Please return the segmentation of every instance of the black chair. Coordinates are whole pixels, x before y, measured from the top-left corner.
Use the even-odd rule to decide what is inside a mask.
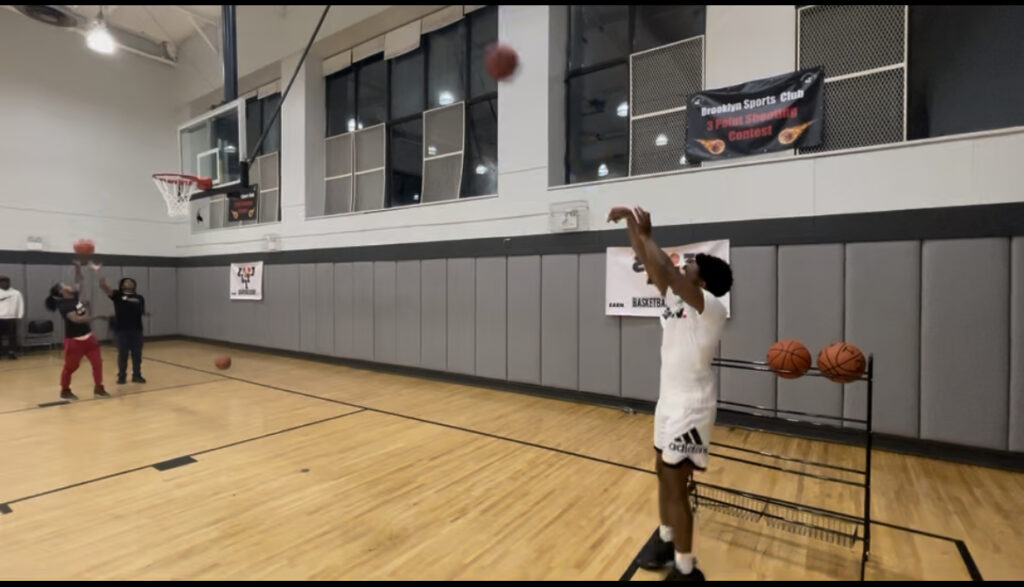
[[[44,346],[51,350],[56,343],[54,324],[52,320],[33,320],[28,323],[23,340],[22,348]]]

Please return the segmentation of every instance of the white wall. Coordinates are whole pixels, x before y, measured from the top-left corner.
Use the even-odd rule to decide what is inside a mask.
[[[69,251],[75,239],[88,236],[97,242],[97,253],[175,255],[174,242],[186,227],[169,219],[150,174],[177,170],[177,105],[170,89],[175,79],[172,68],[126,52],[106,57],[88,50],[81,35],[39,23],[9,10],[0,10],[0,250],[24,250],[28,236],[42,236],[49,251]]]
[[[259,250],[263,234],[279,234],[287,250],[537,234],[548,232],[549,204],[583,199],[589,203],[591,229],[614,229],[603,221],[610,206],[637,203],[650,209],[656,224],[697,223],[1017,201],[1023,199],[1024,167],[1015,163],[1024,152],[1024,131],[888,147],[847,154],[800,157],[773,154],[768,161],[752,159],[659,177],[621,179],[589,185],[549,187],[549,161],[562,161],[561,147],[549,153],[549,133],[565,124],[561,109],[549,107],[549,69],[554,66],[550,51],[564,51],[565,44],[549,36],[550,11],[548,6],[500,6],[499,36],[519,51],[520,67],[513,77],[499,84],[499,196],[328,218],[305,219],[304,195],[286,194],[282,223],[200,234],[183,240],[178,247],[181,255],[218,254]],[[708,6],[707,78],[709,87],[732,84],[792,70],[795,50],[794,6]],[[282,168],[285,175],[304,169],[299,162],[311,154],[308,138],[285,129],[282,148],[295,163]],[[285,122],[308,123],[310,118],[298,112],[314,102],[288,104]],[[306,177],[305,184],[312,185],[320,178]],[[284,187],[301,184],[284,179]]]
[[[292,53],[301,53],[313,32],[323,11],[323,5],[241,5],[236,7],[236,20],[238,67],[240,77],[275,62]],[[181,45],[179,53],[178,102],[186,103],[221,87],[223,83],[222,60],[200,36],[194,36]],[[319,40],[387,9],[389,5],[333,5],[318,34]],[[211,40],[215,46],[220,47],[220,37]]]

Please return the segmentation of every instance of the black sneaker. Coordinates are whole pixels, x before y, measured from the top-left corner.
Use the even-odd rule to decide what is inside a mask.
[[[110,398],[111,396],[104,388],[103,386],[96,386],[94,389],[94,396],[101,398]]]
[[[649,569],[659,569],[664,567],[674,561],[674,546],[671,541],[667,542],[662,539],[659,533],[655,533],[651,540],[643,547],[637,558],[638,563],[642,568]]]
[[[705,577],[701,570],[695,566],[689,574],[683,574],[674,563],[670,571],[664,580],[667,581],[706,581]]]
[[[119,385],[127,383],[126,382],[126,376],[122,375],[118,375],[116,383]]]
[[[133,375],[132,380],[132,382],[137,383],[146,383],[146,380],[140,375]]]
[[[60,398],[63,400],[78,400],[79,398],[69,389],[63,389],[60,393]]]

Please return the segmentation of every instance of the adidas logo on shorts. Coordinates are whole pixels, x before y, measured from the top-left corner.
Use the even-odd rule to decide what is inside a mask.
[[[708,454],[708,447],[703,444],[703,440],[695,427],[682,435],[676,437],[668,448],[672,451],[687,454]]]

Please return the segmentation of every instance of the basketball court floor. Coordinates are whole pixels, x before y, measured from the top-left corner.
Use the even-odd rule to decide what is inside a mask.
[[[60,352],[35,352],[0,366],[0,577],[7,579],[99,579],[660,580],[663,574],[636,569],[632,561],[658,524],[650,415],[250,351],[232,350],[233,368],[218,372],[211,361],[224,347],[181,340],[148,342],[144,370],[149,384],[109,385],[113,399],[92,399],[86,368],[74,374],[78,402],[56,405]],[[869,580],[934,580],[1011,579],[1024,577],[1024,528],[1010,523],[1024,507],[1024,474],[874,451]],[[860,548],[831,543],[702,507],[697,514],[696,556],[710,580],[856,580],[859,574]],[[850,488],[722,459],[716,459],[698,480],[860,515],[861,501]],[[864,449],[718,426],[715,440],[858,466]],[[114,365],[114,350],[104,347],[105,367]]]

